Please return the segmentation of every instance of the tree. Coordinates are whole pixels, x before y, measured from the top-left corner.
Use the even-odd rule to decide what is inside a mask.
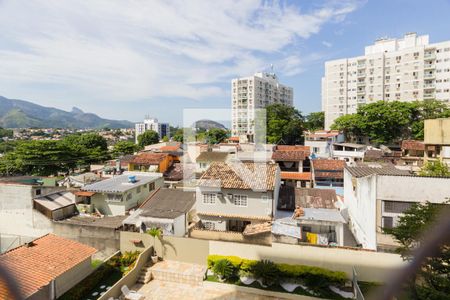
[[[360,115],[358,114],[347,114],[349,115],[344,115],[336,119],[330,129],[342,131],[344,134],[346,139],[349,140],[355,140],[358,136],[362,136],[364,134],[362,128],[362,119]]]
[[[160,239],[162,235],[162,230],[160,228],[154,227],[147,230],[147,233],[153,237],[153,255],[156,255],[156,238]]]
[[[115,157],[122,155],[132,154],[138,150],[138,146],[134,143],[129,141],[120,141],[115,144],[112,152]]]
[[[158,133],[152,130],[148,130],[138,136],[138,146],[142,148],[148,145],[154,144],[159,142],[159,137]]]
[[[184,138],[184,132],[182,128],[178,128],[174,133],[172,136],[173,140],[179,142],[183,142]]]
[[[421,169],[419,173],[420,176],[433,176],[446,177],[450,177],[450,175],[449,166],[445,163],[438,160],[439,161],[428,161]]]
[[[228,132],[225,130],[217,128],[212,128],[205,133],[205,137],[208,144],[216,144],[221,142],[225,140],[228,136]]]
[[[420,140],[424,140],[424,120],[428,119],[445,118],[450,117],[450,108],[445,104],[441,101],[435,100],[426,100],[424,101],[418,101],[413,103],[414,113],[413,119],[411,124],[412,138]]]
[[[293,107],[280,104],[273,104],[266,107],[266,128],[267,142],[277,144],[281,142],[292,145],[301,143],[304,127],[303,117],[299,111]]]
[[[400,245],[397,250],[404,260],[411,261],[413,257],[414,250],[420,246],[427,231],[436,219],[439,213],[444,209],[448,209],[448,203],[440,204],[433,204],[428,202],[424,204],[416,203],[411,206],[399,219],[395,228],[383,229],[385,233],[391,234]],[[439,245],[438,254],[432,257],[427,257],[410,282],[409,290],[413,294],[409,296],[414,299],[447,299],[450,292],[450,244]]]
[[[313,131],[320,130],[324,129],[325,116],[324,112],[313,112],[306,116],[305,128],[310,131]]]
[[[107,142],[105,138],[95,133],[86,133],[84,134],[75,134],[65,137],[62,141],[65,145],[65,146],[71,150],[73,155],[78,158],[77,160],[77,164],[84,165],[103,161],[109,159]]]
[[[162,139],[163,142],[169,142],[169,137],[168,136],[164,136]]]

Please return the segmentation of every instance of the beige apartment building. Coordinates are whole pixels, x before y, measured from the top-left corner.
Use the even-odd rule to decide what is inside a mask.
[[[336,118],[343,115],[356,113],[358,106],[380,100],[391,101],[410,101],[434,99],[450,103],[450,41],[430,44],[428,35],[419,36],[415,33],[409,33],[400,39],[391,39],[383,38],[378,40],[372,45],[365,47],[365,54],[361,56],[330,61],[325,63],[325,74],[322,80],[322,109],[325,113],[325,128],[329,129]]]
[[[284,85],[279,82],[277,76],[273,73],[268,73],[260,72],[248,77],[236,78],[231,81],[232,97],[232,135],[240,137],[241,141],[248,141],[253,142],[255,133],[255,114],[258,109],[262,109],[271,104],[278,103],[290,106],[293,106],[293,88]]]

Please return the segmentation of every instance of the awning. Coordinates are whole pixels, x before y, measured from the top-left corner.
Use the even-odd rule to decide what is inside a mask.
[[[83,191],[77,191],[73,192],[74,195],[79,196],[90,197],[94,195],[95,194],[96,194],[95,192]]]

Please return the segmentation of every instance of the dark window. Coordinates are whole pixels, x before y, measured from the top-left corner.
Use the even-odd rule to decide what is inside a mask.
[[[393,217],[382,217],[382,227],[385,228],[393,228]]]
[[[41,195],[41,189],[36,189],[36,195]]]
[[[384,212],[397,213],[402,213],[410,208],[412,204],[411,202],[407,202],[391,201],[383,201],[384,203]]]
[[[149,191],[151,191],[155,189],[155,183],[153,182],[149,184]]]

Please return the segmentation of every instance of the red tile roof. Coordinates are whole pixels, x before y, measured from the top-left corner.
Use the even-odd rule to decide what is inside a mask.
[[[159,163],[163,161],[169,154],[165,153],[141,153],[133,158],[133,159],[129,162],[133,164],[146,165],[159,165]]]
[[[314,159],[316,160],[312,160],[312,164],[313,168],[315,171],[322,170],[327,170],[325,171],[331,170],[335,171],[338,170],[343,171],[346,164],[344,160],[337,160],[319,159]]]
[[[425,150],[425,146],[423,141],[413,140],[403,140],[402,143],[401,148],[407,150],[416,150],[423,151]]]
[[[93,255],[97,250],[89,246],[51,234],[49,234],[33,241],[31,245],[18,247],[0,255],[0,266],[15,278],[19,289],[23,297],[27,298],[35,293],[41,288],[48,285],[52,280],[76,266]],[[0,281],[0,299],[10,299],[5,284]]]
[[[163,151],[178,151],[180,149],[180,145],[176,145],[174,146],[164,146],[160,147],[160,149],[158,150]]]
[[[277,145],[276,148],[276,150],[286,151],[301,150],[305,152],[305,156],[309,156],[310,154],[310,146],[298,145]]]
[[[311,181],[312,177],[310,172],[283,172],[282,170],[281,175],[281,179],[300,180],[307,181]]]
[[[272,155],[272,159],[276,161],[302,161],[304,160],[306,155],[304,150],[275,150]]]
[[[231,141],[235,141],[239,142],[239,140],[240,140],[238,136],[231,136],[233,137],[229,137],[228,140]]]

